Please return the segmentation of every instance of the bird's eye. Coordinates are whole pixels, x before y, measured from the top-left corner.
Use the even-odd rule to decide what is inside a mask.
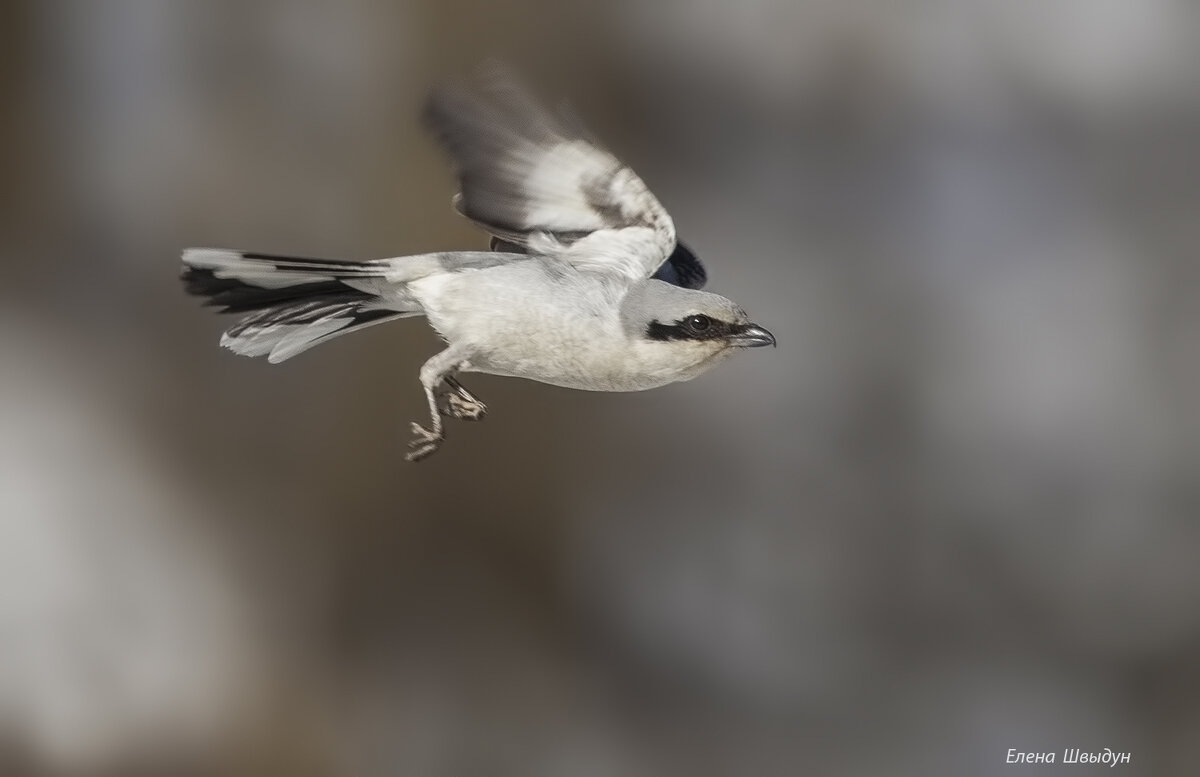
[[[691,332],[696,334],[703,333],[710,329],[712,321],[708,316],[698,314],[687,317],[685,324],[686,328]]]

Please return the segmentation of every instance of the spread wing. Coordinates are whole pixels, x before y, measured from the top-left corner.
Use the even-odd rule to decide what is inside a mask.
[[[461,187],[454,204],[462,213],[505,244],[506,251],[518,247],[532,253],[556,257],[581,269],[619,273],[637,281],[653,276],[676,251],[676,232],[671,218],[638,176],[619,160],[587,137],[587,133],[572,118],[547,112],[499,67],[486,69],[473,83],[456,85],[435,92],[428,103],[426,121],[444,143],[456,163]]]

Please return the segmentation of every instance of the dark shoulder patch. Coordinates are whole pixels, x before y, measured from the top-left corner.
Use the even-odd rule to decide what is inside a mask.
[[[702,289],[707,280],[707,274],[701,262],[689,248],[681,242],[677,241],[674,251],[660,267],[652,277],[670,284],[684,288],[693,289]]]

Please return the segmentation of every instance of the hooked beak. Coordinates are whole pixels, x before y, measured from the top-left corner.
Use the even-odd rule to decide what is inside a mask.
[[[767,330],[755,324],[746,324],[734,328],[727,340],[732,346],[745,348],[769,346],[776,347],[775,337]]]

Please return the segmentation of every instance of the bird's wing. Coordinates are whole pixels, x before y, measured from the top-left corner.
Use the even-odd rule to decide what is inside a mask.
[[[575,120],[546,111],[500,67],[490,67],[471,82],[438,90],[431,96],[426,112],[427,122],[448,149],[456,164],[461,186],[454,203],[460,212],[506,244],[566,261],[580,269],[620,273],[636,281],[651,277],[676,249],[675,227],[669,215],[637,175],[610,153],[591,141]]]
[[[702,289],[707,281],[707,274],[705,268],[697,257],[684,243],[677,241],[674,250],[668,258],[658,269],[652,277],[680,287],[691,289]]]
[[[707,281],[707,273],[703,265],[693,252],[683,243],[677,240],[673,251],[666,261],[662,263],[652,277],[678,287],[698,290],[703,288]],[[490,243],[490,251],[511,254],[526,254],[526,247],[492,235]]]

